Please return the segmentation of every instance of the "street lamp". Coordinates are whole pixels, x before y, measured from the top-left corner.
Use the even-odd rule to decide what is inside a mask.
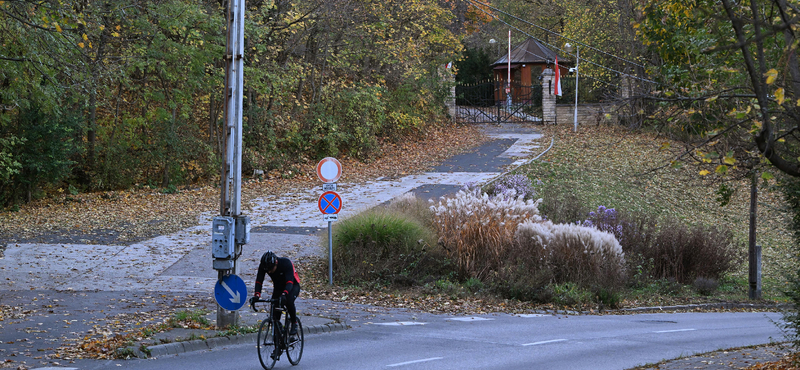
[[[574,118],[574,131],[577,132],[578,121],[577,120],[578,91],[578,87],[579,71],[578,67],[579,61],[579,48],[577,44],[575,45],[576,53],[576,60],[574,70],[576,74],[575,89],[575,95]],[[567,52],[570,53],[572,52],[572,46],[570,43],[566,43],[564,47]]]

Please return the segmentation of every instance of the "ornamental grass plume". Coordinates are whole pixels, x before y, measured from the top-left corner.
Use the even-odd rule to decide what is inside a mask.
[[[593,227],[589,227],[573,224],[554,224],[548,221],[540,222],[525,221],[519,225],[516,235],[517,240],[526,254],[539,259],[538,266],[550,270],[555,284],[573,282],[585,286],[615,287],[623,283],[625,275],[624,253],[620,244],[612,233],[599,230]]]
[[[498,197],[491,197],[477,188],[468,188],[458,192],[454,197],[441,200],[437,205],[431,206],[434,216],[434,223],[439,229],[439,244],[446,249],[448,255],[456,264],[459,273],[463,277],[477,278],[482,280],[488,277],[492,271],[499,272],[515,243],[515,234],[518,224],[527,220],[542,221],[538,208],[541,199],[534,201],[530,200],[526,201],[521,197],[512,198]]]

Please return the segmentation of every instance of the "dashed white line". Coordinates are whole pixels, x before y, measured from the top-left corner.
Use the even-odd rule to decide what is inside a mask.
[[[433,361],[443,359],[443,357],[435,357],[431,358],[417,360],[399,363],[387,365],[385,366],[389,367],[396,367],[401,366],[418,363]]]
[[[450,320],[459,321],[465,322],[476,321],[488,321],[495,320],[491,318],[475,317],[458,317],[456,318],[450,318],[446,320]]]
[[[681,332],[694,331],[697,329],[691,328],[689,329],[684,329],[668,330],[658,331],[654,331],[654,333],[666,333]]]
[[[552,340],[542,341],[532,343],[522,344],[522,346],[530,346],[546,344],[560,342],[567,341],[567,339],[556,339]]]
[[[375,323],[375,325],[396,326],[411,326],[420,325],[424,325],[427,323],[421,322],[413,322],[401,321],[401,322],[381,323]]]

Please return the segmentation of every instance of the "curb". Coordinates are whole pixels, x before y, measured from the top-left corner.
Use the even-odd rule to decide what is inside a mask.
[[[133,347],[125,347],[117,349],[117,354],[123,357],[127,355],[143,359],[151,358],[155,358],[160,356],[173,355],[189,352],[213,349],[230,345],[248,344],[255,343],[257,339],[257,333],[249,333],[240,335],[216,337],[205,339],[175,342],[146,347],[144,352],[141,348]],[[315,325],[303,328],[304,335],[333,332],[346,330],[351,327],[344,323],[332,323],[323,325]]]
[[[648,312],[673,311],[687,311],[697,309],[786,309],[792,306],[788,304],[749,303],[710,303],[708,304],[694,304],[684,305],[662,306],[643,307],[615,310],[617,312],[629,312],[633,313]]]

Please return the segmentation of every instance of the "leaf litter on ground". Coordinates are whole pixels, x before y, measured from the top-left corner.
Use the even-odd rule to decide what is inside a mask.
[[[682,218],[692,223],[727,223],[734,226],[740,239],[746,232],[747,209],[749,192],[737,190],[729,206],[719,208],[708,179],[700,178],[688,165],[676,170],[668,166],[656,171],[651,171],[674,159],[673,154],[660,149],[664,140],[655,135],[612,126],[582,126],[576,134],[568,126],[535,126],[545,134],[543,142],[552,137],[555,143],[552,149],[538,161],[516,171],[546,180],[540,166],[549,164],[555,169],[563,185],[589,191],[589,197],[605,192],[613,193],[607,198],[597,197],[607,206],[628,207],[633,211],[656,209],[663,214]],[[119,240],[132,242],[177,231],[198,224],[199,214],[217,214],[219,194],[214,184],[196,184],[171,195],[147,188],[101,193],[53,196],[22,207],[19,212],[0,213],[0,233],[22,240],[31,240],[51,234],[66,235],[81,234],[87,242],[101,243],[116,231]],[[449,293],[416,288],[393,291],[328,285],[321,268],[306,268],[303,273],[305,295],[309,298],[448,314],[472,314],[498,312],[521,313],[534,311],[597,312],[598,307],[561,307],[500,299],[491,296],[461,292]],[[449,157],[480,145],[487,140],[476,127],[454,126],[429,132],[422,140],[382,144],[381,156],[365,162],[346,157],[338,158],[345,168],[340,182],[360,183],[382,177],[396,177],[421,172]],[[779,275],[792,265],[787,255],[791,236],[786,230],[786,213],[781,211],[780,194],[765,192],[760,194],[759,229],[766,261],[771,262],[763,267],[765,275]],[[275,196],[315,186],[317,182],[312,161],[306,162],[299,173],[272,173],[262,178],[249,179],[243,185],[243,208],[247,211],[249,201],[258,197]],[[101,358],[104,346],[92,344],[96,337],[88,336],[76,348],[84,348],[76,353],[63,353],[72,357]],[[659,297],[655,300],[622,302],[624,306],[698,303],[694,300],[677,300],[673,297]],[[117,332],[120,338],[137,334],[112,325],[97,332]],[[170,312],[154,311],[163,320]],[[308,265],[321,264],[320,260],[308,260]],[[746,277],[746,267],[737,274]]]

